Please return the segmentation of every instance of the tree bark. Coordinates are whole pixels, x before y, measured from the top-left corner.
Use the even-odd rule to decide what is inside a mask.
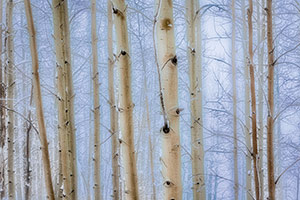
[[[274,156],[273,143],[273,139],[274,131],[273,133],[274,125],[274,68],[275,64],[274,57],[273,36],[272,13],[272,0],[267,0],[267,6],[266,10],[267,14],[267,35],[268,57],[268,107],[267,130],[267,152],[268,174],[268,184],[269,196],[269,200],[275,200],[275,189],[274,168]]]
[[[119,200],[120,196],[120,183],[119,178],[120,180],[119,158],[120,153],[119,149],[118,134],[118,114],[116,108],[115,93],[114,86],[115,88],[114,79],[114,69],[113,46],[113,28],[112,7],[113,9],[112,2],[109,0],[107,1],[108,23],[108,85],[109,91],[110,113],[110,126],[112,137],[111,141],[112,149],[112,168],[113,172],[112,176],[113,182],[113,199],[115,200]]]
[[[32,60],[33,81],[34,95],[35,102],[36,106],[36,112],[38,123],[41,146],[43,163],[44,167],[44,172],[45,182],[47,193],[47,199],[55,200],[52,181],[51,176],[51,167],[50,163],[48,147],[47,136],[44,118],[43,106],[42,101],[42,97],[40,85],[39,70],[38,56],[36,40],[36,36],[31,7],[30,0],[24,0],[26,16],[27,18],[27,22],[30,41],[30,48]]]
[[[204,162],[203,139],[203,131],[202,124],[203,126],[202,107],[202,67],[201,58],[202,54],[201,49],[201,29],[200,25],[201,21],[201,17],[199,9],[199,5],[198,1],[192,0],[186,0],[187,15],[187,37],[188,43],[187,48],[187,52],[189,64],[190,93],[191,124],[191,135],[192,161],[193,189],[193,199],[200,199],[205,200],[206,198],[205,186],[204,169]],[[197,32],[197,38],[195,37]]]
[[[249,43],[249,58],[250,76],[250,80],[251,100],[252,120],[252,149],[253,165],[254,177],[255,195],[257,200],[259,200],[260,196],[260,194],[259,189],[260,189],[259,185],[258,170],[257,163],[259,163],[259,159],[257,147],[257,130],[256,109],[256,101],[255,80],[254,70],[253,53],[253,29],[252,20],[253,8],[253,4],[252,0],[249,0],[249,8],[247,12],[248,13]]]
[[[163,103],[162,107],[164,116],[167,120],[161,130],[162,148],[162,155],[161,160],[162,166],[163,188],[163,199],[174,199],[178,200],[182,199],[181,165],[181,152],[179,128],[179,122],[180,110],[178,107],[178,83],[177,60],[175,50],[173,12],[173,0],[157,0],[157,18],[158,16],[156,27],[156,42],[157,54],[160,77],[161,79],[162,99],[161,103]]]
[[[6,88],[5,83],[3,78],[4,72],[4,68],[2,60],[2,50],[3,50],[2,46],[3,44],[2,39],[3,29],[2,25],[3,21],[2,17],[3,13],[3,0],[0,0],[0,54],[1,52],[0,59],[0,198],[3,199],[5,195],[5,165],[4,156],[5,156],[4,152],[4,148],[6,136],[6,121],[5,102],[5,98]]]
[[[31,109],[29,109],[28,116],[28,120],[31,122],[27,122],[23,125],[25,126],[25,130],[26,136],[25,134],[24,149],[24,184],[25,182],[24,191],[25,200],[30,200],[32,192],[32,187],[31,164],[31,146],[32,122],[32,118]],[[33,92],[31,88],[30,106],[32,106],[32,96],[33,96],[32,92]]]
[[[245,4],[245,0],[242,0],[241,4],[242,10],[242,18],[243,30],[242,34],[243,40],[243,46],[244,58],[243,56],[244,64],[244,69],[245,89],[245,95],[244,93],[245,99],[245,128],[245,141],[247,149],[246,158],[246,175],[245,173],[246,179],[246,199],[249,200],[253,200],[252,195],[252,188],[251,179],[252,181],[251,171],[252,167],[251,166],[251,147],[250,126],[250,88],[249,83],[250,85],[250,80],[249,69],[247,59],[248,55],[247,44],[247,30],[246,15],[245,11],[246,9]]]
[[[93,67],[93,75],[92,77],[93,81],[94,111],[93,109],[94,117],[94,194],[95,200],[101,200],[100,185],[100,132],[100,112],[99,91],[99,81],[98,60],[98,56],[97,41],[98,43],[97,33],[96,26],[97,28],[96,17],[96,0],[91,0],[91,23],[92,41]]]
[[[113,11],[115,18],[115,24],[117,40],[117,44],[119,76],[119,105],[120,129],[122,136],[121,143],[122,157],[124,161],[125,181],[125,199],[139,199],[138,193],[136,159],[136,155],[134,147],[133,112],[134,105],[132,101],[131,86],[131,66],[128,37],[127,25],[125,0],[113,0]]]
[[[258,89],[258,118],[259,130],[258,134],[259,142],[259,155],[258,170],[259,174],[260,192],[260,199],[263,200],[264,198],[264,172],[263,168],[264,146],[264,123],[263,119],[264,111],[264,99],[263,95],[264,91],[263,92],[264,80],[264,54],[265,26],[265,17],[260,15],[263,13],[263,9],[265,5],[265,0],[261,0],[261,5],[257,3],[257,10],[258,32],[257,30],[258,38],[258,46],[259,44],[258,53],[259,80]]]
[[[234,147],[233,151],[234,157],[234,192],[235,200],[239,200],[239,190],[238,169],[238,154],[237,133],[237,96],[236,75],[236,42],[235,44],[236,36],[236,32],[235,28],[236,26],[235,5],[235,0],[232,0],[232,6],[231,4],[232,14],[232,36],[231,40],[232,50],[231,54],[232,72],[232,77],[233,97],[232,95],[233,101],[233,136],[234,142],[233,140]]]
[[[13,33],[13,23],[12,25],[13,17],[13,0],[7,0],[7,3],[6,7],[7,11],[6,15],[7,37],[7,42],[6,46],[7,50],[7,86],[7,104],[9,109],[13,110],[14,108],[14,100],[13,102],[14,96],[15,81],[14,70],[15,72],[14,65],[14,60]],[[8,196],[10,200],[14,200],[15,198],[15,180],[14,173],[15,175],[14,162],[14,136],[15,128],[14,115],[13,111],[8,111],[8,123],[7,127],[8,135],[7,139],[8,149]]]
[[[58,73],[57,83],[59,100],[58,105],[59,130],[60,150],[61,155],[60,159],[62,170],[62,178],[63,190],[61,198],[66,199],[77,199],[77,182],[76,159],[76,143],[74,123],[74,99],[71,64],[70,45],[70,35],[69,28],[68,9],[67,0],[52,0],[53,11],[54,33],[56,56],[56,62]]]

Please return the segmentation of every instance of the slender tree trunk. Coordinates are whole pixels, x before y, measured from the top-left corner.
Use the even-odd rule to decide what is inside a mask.
[[[113,46],[113,29],[112,8],[113,8],[112,3],[110,0],[107,1],[108,23],[108,83],[109,91],[110,113],[110,126],[112,137],[111,141],[112,149],[112,168],[113,172],[112,176],[113,180],[113,199],[115,200],[119,200],[120,196],[120,185],[119,178],[120,180],[119,159],[120,151],[119,153],[118,131],[118,116],[116,108],[115,93],[114,86],[115,88],[114,79],[114,69]]]
[[[24,124],[25,128],[25,132],[24,151],[24,181],[25,185],[24,188],[24,192],[25,200],[29,200],[31,197],[32,193],[31,190],[32,192],[31,186],[32,188],[32,183],[31,178],[32,180],[31,169],[31,142],[32,126],[32,122],[31,109],[29,109],[28,113],[28,117],[27,117],[29,121]],[[30,107],[32,106],[33,94],[33,87],[31,90],[30,103]]]
[[[267,6],[266,10],[267,14],[267,34],[268,56],[268,108],[267,131],[267,152],[268,174],[268,184],[269,196],[269,200],[275,200],[275,190],[274,167],[274,156],[273,143],[274,115],[274,65],[275,67],[274,58],[273,36],[272,19],[272,0],[267,0]]]
[[[122,136],[121,144],[122,156],[124,160],[125,182],[125,193],[126,199],[139,199],[138,193],[136,159],[134,145],[133,114],[132,114],[134,105],[132,101],[131,86],[131,68],[129,47],[127,26],[126,11],[126,6],[124,0],[113,0],[113,11],[115,18],[115,24],[117,40],[118,52],[119,83],[119,100],[120,129]]]
[[[12,22],[13,18],[13,0],[7,0],[7,11],[6,15],[7,37],[7,60],[8,58],[7,65],[7,77],[8,75],[7,82],[7,104],[9,109],[13,110],[14,108],[14,100],[13,102],[14,96],[15,81],[14,70],[14,60],[13,33],[13,26]],[[8,145],[8,195],[9,199],[14,200],[15,198],[15,180],[14,173],[15,175],[14,162],[14,135],[15,129],[14,114],[12,111],[8,111],[8,123],[7,127],[8,135],[7,139]]]
[[[23,158],[21,159],[20,160],[23,165],[22,166],[24,176],[20,176],[24,184],[21,184],[22,190],[23,188],[24,199],[28,200],[31,196],[31,180],[30,178],[31,174],[30,170],[31,144],[32,119],[31,110],[33,98],[33,87],[32,82],[30,86],[31,90],[28,90],[28,87],[26,83],[26,78],[27,72],[26,65],[27,64],[23,63],[21,68],[25,70],[22,75],[22,99],[25,99],[29,92],[30,93],[30,97],[29,104],[25,103],[24,102],[22,107],[23,111],[23,116],[27,116],[27,118],[29,122],[25,120],[22,121],[23,126],[22,130],[24,134],[24,138],[22,142],[23,148]],[[24,44],[24,31],[21,31],[20,33],[22,49],[21,50],[21,55],[23,60],[25,60],[26,56]],[[21,25],[23,28],[24,24],[24,21],[23,8],[21,8],[21,12],[20,17]],[[30,109],[27,109],[29,105]]]
[[[51,168],[48,147],[47,136],[44,118],[41,89],[40,86],[39,69],[38,56],[36,40],[36,36],[32,13],[30,2],[30,0],[24,0],[27,22],[30,41],[30,48],[32,60],[33,79],[34,97],[35,102],[36,106],[36,112],[38,123],[40,140],[41,144],[42,156],[44,168],[45,183],[47,192],[47,199],[55,200],[53,188],[51,173]]]
[[[77,182],[76,159],[76,143],[74,123],[74,99],[71,64],[70,45],[70,35],[69,28],[68,9],[67,0],[52,0],[53,12],[54,32],[58,77],[57,81],[59,101],[58,103],[59,133],[61,159],[62,175],[61,173],[62,178],[63,190],[61,199],[77,199]]]
[[[234,146],[233,152],[234,154],[234,192],[235,200],[238,200],[239,196],[239,190],[238,171],[238,153],[237,134],[237,96],[236,77],[236,46],[235,42],[236,38],[236,33],[235,26],[236,28],[235,5],[235,0],[232,0],[232,27],[232,40],[231,38],[232,46],[231,62],[232,64],[232,75],[233,99],[233,134],[234,142],[233,140]]]
[[[3,0],[0,0],[0,54],[1,52],[0,59],[0,199],[3,199],[5,195],[5,165],[4,156],[5,156],[4,152],[4,148],[6,136],[6,122],[5,101],[5,94],[6,92],[5,83],[3,79],[4,72],[4,68],[2,60],[2,43],[3,45],[2,38],[3,30],[2,25],[3,21],[2,17],[3,13]]]
[[[250,81],[251,99],[252,119],[252,149],[253,165],[254,177],[255,195],[257,200],[259,200],[260,196],[260,194],[259,189],[260,189],[259,185],[258,170],[257,163],[259,163],[259,159],[257,147],[257,132],[256,111],[256,101],[255,80],[254,70],[253,53],[253,29],[252,20],[253,8],[253,4],[252,0],[249,0],[248,18],[249,34],[249,53]]]
[[[262,0],[261,5],[257,3],[257,10],[258,32],[258,46],[259,44],[258,53],[259,74],[258,99],[259,104],[258,107],[258,117],[259,131],[258,135],[259,139],[259,158],[258,167],[259,173],[260,195],[260,199],[263,200],[264,198],[264,172],[263,168],[264,146],[264,124],[263,120],[264,110],[264,99],[263,95],[264,77],[264,51],[265,29],[265,17],[261,15],[266,1]]]
[[[164,125],[161,130],[162,140],[162,155],[161,160],[162,166],[163,188],[163,199],[174,199],[178,200],[182,199],[181,165],[181,152],[179,128],[180,109],[178,107],[178,80],[177,59],[175,51],[173,12],[173,0],[157,0],[157,8],[156,43],[159,72],[161,84],[161,91],[162,93],[161,98],[162,108],[165,120]]]
[[[186,0],[187,14],[186,12],[188,28],[187,26],[188,51],[187,49],[189,65],[190,93],[191,120],[191,135],[192,141],[191,145],[192,149],[192,163],[193,185],[193,199],[200,199],[205,200],[206,196],[205,189],[204,166],[203,136],[203,130],[202,126],[203,122],[202,113],[202,84],[201,45],[201,28],[199,27],[201,22],[201,18],[199,10],[199,5],[198,1],[192,0]],[[197,30],[197,36],[200,35],[200,38],[196,37],[196,28]]]
[[[99,81],[98,60],[98,56],[97,41],[98,43],[97,33],[96,26],[97,28],[96,17],[96,0],[91,0],[91,22],[92,42],[93,64],[93,85],[94,107],[93,111],[94,115],[94,194],[95,200],[101,200],[100,185],[100,133],[100,112],[99,91]]]
[[[249,87],[250,80],[249,69],[247,61],[248,54],[247,49],[247,34],[246,19],[246,15],[245,11],[246,9],[245,4],[245,0],[242,0],[241,4],[242,10],[242,15],[243,23],[242,21],[243,27],[243,33],[242,31],[243,39],[244,65],[244,69],[245,89],[245,141],[247,149],[246,160],[246,175],[245,173],[246,179],[246,199],[249,200],[253,200],[252,195],[252,189],[251,178],[252,180],[251,171],[251,147],[250,126],[250,85]]]

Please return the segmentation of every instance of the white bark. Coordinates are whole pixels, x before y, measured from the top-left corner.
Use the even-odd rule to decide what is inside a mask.
[[[119,107],[120,129],[122,137],[121,143],[122,157],[124,161],[125,183],[125,199],[139,199],[138,190],[137,179],[136,156],[134,145],[133,111],[134,105],[132,101],[131,86],[131,65],[129,48],[128,35],[126,13],[126,6],[124,0],[113,0],[113,11],[115,19],[115,24],[117,40],[117,44],[119,76]]]
[[[192,140],[191,144],[192,150],[192,163],[193,185],[193,198],[205,200],[206,196],[205,188],[204,163],[203,136],[203,130],[202,101],[202,66],[201,59],[202,55],[201,48],[201,17],[199,5],[198,0],[186,0],[187,15],[187,37],[188,41],[187,52],[189,64],[190,93],[191,122],[191,136]]]
[[[91,0],[91,24],[92,40],[93,68],[93,77],[92,75],[93,82],[94,110],[93,108],[94,118],[94,199],[96,200],[101,200],[100,185],[100,132],[100,112],[99,91],[99,81],[98,60],[98,51],[97,46],[98,40],[96,26],[97,28],[96,17],[96,0]]]
[[[167,120],[161,130],[162,148],[162,155],[161,159],[163,182],[163,198],[167,200],[174,199],[178,200],[182,199],[181,165],[181,152],[179,126],[180,109],[178,107],[178,80],[177,59],[175,51],[174,25],[173,14],[173,0],[157,0],[157,5],[156,40],[156,45],[159,70],[161,80],[162,99],[161,99],[164,118]]]

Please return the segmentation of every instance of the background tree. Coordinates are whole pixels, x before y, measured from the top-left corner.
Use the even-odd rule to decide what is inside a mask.
[[[101,198],[100,187],[101,187],[100,182],[100,112],[99,91],[99,82],[98,61],[98,50],[97,46],[98,40],[97,35],[96,14],[96,0],[91,0],[91,15],[92,23],[91,21],[92,26],[91,29],[92,35],[92,39],[93,69],[93,77],[92,75],[93,82],[94,110],[93,108],[94,116],[94,169],[94,192],[95,200],[100,200]]]
[[[191,122],[191,137],[192,159],[193,181],[193,199],[206,199],[205,185],[204,166],[203,134],[203,130],[202,126],[203,122],[202,113],[202,68],[201,59],[202,55],[201,48],[201,16],[199,4],[197,1],[191,0],[186,0],[186,4],[187,28],[187,39],[188,43],[187,50],[189,66],[190,91]]]
[[[15,70],[14,65],[14,57],[13,34],[13,0],[7,0],[6,11],[6,16],[7,36],[6,40],[7,58],[7,69],[6,73],[7,77],[7,105],[9,109],[8,114],[8,120],[7,129],[8,133],[7,137],[8,155],[8,192],[8,199],[15,199],[15,178],[14,173],[15,175],[14,160],[14,134],[15,126],[14,111],[13,113],[14,107],[14,103],[13,99],[14,99],[15,78],[14,74]]]
[[[61,198],[66,199],[70,198],[77,199],[77,188],[76,157],[75,137],[74,118],[74,110],[73,106],[74,99],[71,64],[70,43],[68,8],[67,1],[61,0],[53,0],[52,4],[53,8],[54,37],[55,41],[56,57],[58,77],[57,79],[58,93],[58,107],[59,127],[60,153],[61,151],[60,161],[63,184],[62,190],[63,190]]]

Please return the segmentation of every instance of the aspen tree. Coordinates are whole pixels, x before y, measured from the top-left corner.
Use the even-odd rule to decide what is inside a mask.
[[[161,160],[162,166],[163,188],[163,199],[174,199],[178,200],[182,199],[181,165],[181,152],[179,126],[180,109],[178,107],[178,82],[177,57],[175,51],[173,12],[173,0],[157,0],[156,3],[157,10],[155,22],[156,24],[156,40],[157,62],[159,70],[161,91],[161,101],[164,118],[164,125],[161,130],[162,148],[162,155]]]
[[[27,116],[27,120],[23,120],[22,124],[23,124],[24,139],[22,144],[24,148],[19,148],[23,150],[23,159],[19,159],[23,164],[23,171],[24,175],[19,177],[21,177],[23,181],[22,185],[24,193],[24,199],[27,200],[31,197],[31,168],[30,164],[31,156],[31,138],[32,132],[31,134],[32,126],[32,117],[31,110],[33,99],[33,85],[32,83],[29,87],[31,88],[30,93],[28,90],[28,87],[26,83],[26,72],[22,72],[22,99],[25,99],[28,94],[28,91],[30,94],[29,104],[23,103],[22,110],[23,108],[23,116]],[[26,54],[24,46],[25,42],[24,41],[24,33],[22,30],[20,34],[21,40],[21,44],[24,48],[21,48],[21,55],[23,60],[27,59],[26,58]],[[22,12],[21,12],[20,16],[21,24],[22,28],[24,25],[24,16]],[[24,62],[22,65],[22,69],[26,69],[26,65]],[[30,108],[28,110],[28,104]],[[23,8],[20,9],[23,11]]]
[[[98,41],[97,34],[96,26],[97,28],[96,21],[96,0],[91,0],[91,18],[92,46],[93,62],[92,60],[93,68],[93,75],[92,77],[93,81],[93,85],[94,107],[93,111],[94,115],[94,194],[95,200],[101,200],[100,185],[100,132],[100,112],[99,91],[99,81],[98,60],[98,52],[97,45]]]
[[[136,159],[136,155],[134,147],[133,112],[134,105],[132,101],[131,86],[131,65],[129,47],[127,24],[126,13],[126,9],[125,0],[113,0],[113,11],[115,19],[115,25],[117,40],[117,49],[119,77],[119,107],[120,129],[122,136],[121,143],[122,157],[124,161],[125,183],[125,199],[135,200],[139,199],[138,193]]]
[[[267,130],[267,152],[268,174],[268,184],[269,200],[275,200],[275,189],[274,166],[274,156],[273,143],[274,131],[273,133],[274,125],[274,69],[275,65],[274,54],[273,40],[272,9],[272,0],[267,0],[267,6],[266,10],[267,18],[267,32],[268,66],[268,78],[267,76],[268,82],[268,107]]]
[[[7,56],[7,105],[10,110],[8,111],[8,123],[7,127],[8,135],[7,139],[8,153],[8,166],[7,164],[8,170],[8,199],[15,200],[15,179],[14,175],[15,171],[14,166],[14,134],[15,130],[14,113],[10,111],[14,109],[14,100],[13,102],[14,96],[15,81],[14,70],[15,72],[14,65],[14,61],[13,30],[13,26],[12,22],[13,18],[13,0],[7,0],[6,10],[6,16],[7,36],[6,40]]]
[[[186,0],[187,14],[186,12],[188,28],[187,26],[187,33],[188,47],[187,51],[189,64],[190,93],[191,121],[191,135],[192,141],[191,145],[192,149],[192,163],[193,185],[193,199],[201,199],[205,200],[206,196],[205,190],[204,167],[203,135],[203,130],[202,126],[203,122],[202,113],[202,79],[201,46],[201,26],[200,28],[201,19],[198,0]],[[196,32],[199,37],[196,38]]]
[[[244,70],[245,90],[245,95],[244,93],[245,99],[245,141],[247,149],[246,158],[246,175],[245,173],[246,179],[246,196],[247,200],[252,200],[252,189],[251,178],[252,180],[251,171],[251,147],[250,126],[250,92],[249,81],[250,83],[249,77],[250,79],[249,73],[249,69],[247,61],[248,54],[246,53],[248,52],[247,47],[247,38],[246,15],[245,11],[246,9],[245,4],[245,0],[242,0],[241,4],[242,10],[242,18],[243,30],[242,34],[243,40],[243,51],[244,57],[243,55]]]
[[[25,181],[24,192],[25,200],[29,200],[31,196],[32,192],[31,193],[32,189],[31,166],[31,143],[31,139],[32,123],[31,125],[32,117],[31,110],[29,110],[28,115],[28,117],[27,117],[30,122],[26,123],[25,135],[26,133],[24,144],[24,159],[25,157],[24,164],[24,183]],[[32,106],[33,96],[32,92],[33,92],[31,88],[30,105],[31,106]]]
[[[30,0],[24,0],[26,16],[27,18],[27,22],[30,41],[30,48],[32,60],[33,81],[34,95],[35,102],[36,106],[36,112],[38,123],[39,131],[41,146],[42,153],[42,157],[44,168],[45,183],[47,192],[47,199],[55,200],[52,181],[51,176],[51,168],[48,147],[47,136],[45,124],[43,108],[42,99],[41,89],[40,85],[39,70],[38,56],[36,40],[36,36],[32,13],[30,2]]]
[[[112,7],[113,9],[112,2],[109,0],[107,1],[108,21],[108,56],[109,54],[108,63],[108,80],[109,90],[110,112],[110,126],[112,134],[112,142],[111,140],[112,148],[112,158],[113,158],[112,162],[113,176],[112,174],[113,182],[113,199],[118,200],[120,196],[120,183],[119,181],[120,177],[119,158],[120,152],[118,138],[118,114],[116,108],[115,94],[114,85],[115,87],[114,80],[114,69],[113,46],[113,38],[112,40],[113,32],[113,28]]]
[[[62,182],[63,186],[61,187],[63,191],[61,198],[66,199],[77,200],[77,183],[76,160],[76,146],[74,120],[74,99],[71,64],[70,43],[69,21],[68,16],[68,9],[67,0],[52,0],[53,12],[54,34],[55,43],[57,72],[58,76],[57,78],[58,98],[58,111],[60,150],[60,159]]]
[[[113,180],[113,199],[115,200],[119,200],[120,194],[120,185],[119,181],[120,177],[119,162],[119,157],[120,151],[119,153],[118,131],[118,114],[116,108],[115,94],[114,85],[114,69],[113,46],[113,38],[112,40],[113,33],[113,29],[112,8],[113,8],[112,3],[110,0],[107,1],[108,23],[108,58],[108,83],[109,91],[110,113],[110,126],[112,137],[111,141],[112,149],[112,168],[113,172],[112,176]]]
[[[252,0],[249,0],[249,7],[247,12],[248,14],[249,44],[249,59],[250,79],[251,100],[252,118],[252,147],[253,167],[254,175],[255,195],[257,200],[259,200],[260,196],[259,189],[260,189],[259,184],[258,171],[257,164],[259,161],[257,146],[257,132],[256,111],[256,102],[255,81],[254,69],[253,56],[253,29],[252,20],[253,8],[253,4]]]
[[[2,57],[0,54],[0,198],[3,199],[5,195],[5,176],[4,172],[5,168],[4,155],[4,148],[6,136],[6,121],[5,102],[5,92],[6,94],[5,83],[3,78],[4,72],[4,66],[2,61]],[[2,17],[3,13],[3,0],[0,0],[0,52],[2,55],[2,43],[3,45],[2,39],[3,29],[2,25],[3,21]]]
[[[235,26],[236,28],[235,4],[235,0],[232,0],[231,8],[232,10],[232,36],[231,40],[232,50],[231,54],[232,72],[232,77],[233,97],[232,95],[233,101],[233,125],[234,151],[233,149],[234,157],[234,195],[236,200],[239,198],[239,190],[238,171],[238,154],[237,149],[238,151],[237,136],[237,96],[236,77],[236,46],[235,48],[236,33]]]
[[[259,161],[258,166],[260,189],[260,199],[263,200],[264,198],[264,172],[263,168],[264,146],[264,123],[263,119],[264,111],[264,99],[263,95],[264,91],[263,92],[264,80],[264,53],[265,49],[264,45],[265,35],[265,17],[263,16],[261,17],[262,12],[265,5],[265,0],[261,0],[261,4],[257,3],[257,14],[258,28],[257,35],[259,48],[258,49],[258,53],[259,81],[260,79],[258,86],[258,117],[259,131],[258,135],[259,141]]]

